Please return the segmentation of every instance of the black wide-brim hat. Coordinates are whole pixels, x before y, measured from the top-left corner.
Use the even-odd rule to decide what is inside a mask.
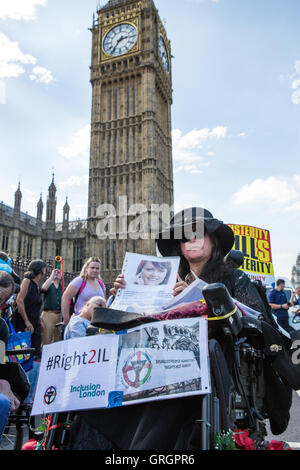
[[[209,235],[214,234],[217,238],[224,253],[224,256],[230,252],[234,244],[234,234],[231,228],[218,219],[214,218],[211,212],[206,209],[198,207],[192,207],[179,212],[172,218],[169,225],[157,235],[156,240],[157,248],[162,256],[178,256],[178,241],[182,240],[185,228],[196,226],[196,231],[198,232],[202,230],[203,235],[205,231]]]

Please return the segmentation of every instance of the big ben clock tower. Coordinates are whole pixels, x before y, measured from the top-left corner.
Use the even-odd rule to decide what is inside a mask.
[[[120,271],[126,251],[148,254],[155,254],[155,241],[148,235],[136,237],[131,223],[133,216],[132,207],[143,207],[150,224],[150,211],[152,205],[173,205],[173,179],[171,125],[172,86],[171,79],[171,57],[170,44],[164,27],[152,0],[109,0],[106,5],[99,9],[92,28],[92,58],[91,69],[92,103],[88,217],[87,255],[98,255],[102,261],[102,274],[106,282],[112,282]],[[105,239],[98,236],[97,227],[103,214],[99,214],[99,207],[105,204],[115,207],[117,217],[115,233]],[[120,206],[120,201],[127,197],[127,234],[123,222],[121,227],[119,215],[125,208]]]

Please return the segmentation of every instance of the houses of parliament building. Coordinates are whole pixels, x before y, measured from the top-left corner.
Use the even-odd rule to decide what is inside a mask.
[[[53,174],[49,187],[45,210],[42,196],[37,203],[37,211],[35,217],[21,211],[22,196],[20,183],[15,195],[14,208],[0,203],[0,249],[9,252],[11,257],[53,259],[57,254],[63,257],[65,271],[79,272],[85,259],[91,256],[99,256],[102,262],[102,276],[106,282],[111,282],[120,271],[126,251],[155,254],[155,241],[145,237],[138,239],[126,238],[117,231],[114,238],[99,239],[96,232],[99,219],[97,208],[102,204],[111,204],[118,208],[119,196],[127,196],[129,206],[142,203],[149,213],[152,204],[162,204],[173,205],[173,178],[171,124],[172,87],[171,72],[171,54],[170,43],[153,0],[109,0],[104,6],[99,7],[91,28],[92,36],[92,48],[90,74],[92,97],[88,200],[86,220],[69,221],[70,206],[67,200],[64,206],[62,222],[57,223],[55,178]]]

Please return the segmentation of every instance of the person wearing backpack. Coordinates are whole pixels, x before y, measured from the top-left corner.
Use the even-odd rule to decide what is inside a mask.
[[[77,277],[69,284],[62,297],[61,306],[63,321],[65,325],[67,325],[72,315],[79,315],[84,305],[91,297],[98,296],[105,298],[105,294],[106,290],[105,285],[100,278],[101,262],[99,258],[95,257],[91,257],[86,262],[83,267],[79,276]]]

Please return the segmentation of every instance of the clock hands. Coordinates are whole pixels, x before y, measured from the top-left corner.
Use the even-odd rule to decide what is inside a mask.
[[[121,36],[117,41],[117,42],[112,51],[112,53],[115,51],[118,45],[122,40],[127,39],[128,39],[128,36]]]

